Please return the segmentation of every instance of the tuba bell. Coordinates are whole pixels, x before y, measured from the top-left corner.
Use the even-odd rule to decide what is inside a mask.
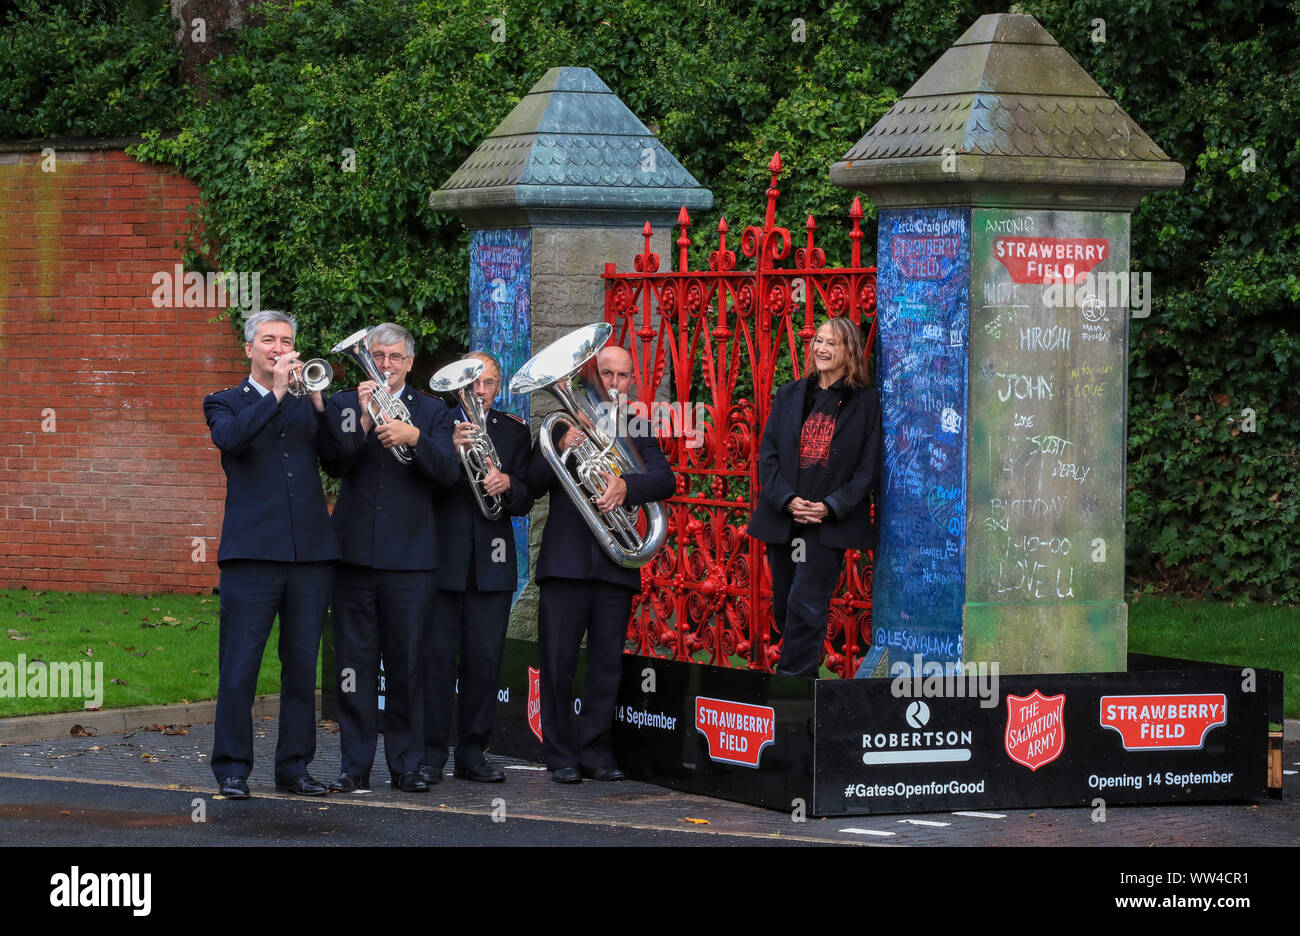
[[[346,354],[357,362],[369,379],[377,383],[367,407],[367,413],[378,427],[390,421],[410,423],[412,415],[404,404],[387,390],[388,374],[380,372],[369,350],[367,339],[373,327],[366,327],[350,335],[331,349],[330,354]],[[399,462],[406,464],[412,462],[413,454],[408,445],[402,444],[393,447],[389,450]]]
[[[430,378],[429,385],[431,391],[441,395],[454,397],[460,404],[469,420],[477,430],[473,443],[457,450],[480,512],[490,521],[500,517],[504,508],[504,498],[500,495],[489,495],[483,489],[484,480],[488,472],[487,463],[488,459],[499,471],[501,460],[489,436],[482,405],[471,387],[486,366],[480,359],[464,359],[443,367]]]
[[[617,395],[604,393],[598,378],[584,370],[612,335],[612,326],[602,322],[578,329],[553,342],[523,365],[510,382],[510,393],[532,393],[547,389],[558,401],[566,421],[579,428],[587,439],[558,454],[553,441],[554,426],[563,414],[551,413],[543,421],[538,438],[543,454],[606,554],[617,564],[626,568],[639,568],[651,560],[664,543],[667,531],[665,511],[657,501],[637,507],[623,505],[607,512],[598,512],[592,504],[608,487],[600,475],[601,471],[620,476],[644,471],[644,464],[635,448],[616,431],[606,432],[602,426],[612,423],[605,417]],[[638,532],[637,525],[640,512],[645,511],[645,535]]]

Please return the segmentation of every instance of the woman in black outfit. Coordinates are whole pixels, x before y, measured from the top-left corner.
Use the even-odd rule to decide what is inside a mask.
[[[805,365],[806,377],[786,384],[778,390],[761,440],[759,472],[761,491],[747,532],[766,543],[773,586],[774,636],[783,638],[778,673],[816,678],[819,671],[832,592],[842,572],[845,550],[875,548],[875,531],[870,518],[870,495],[880,477],[881,415],[878,390],[872,385],[858,327],[845,316],[823,323],[810,345]]]

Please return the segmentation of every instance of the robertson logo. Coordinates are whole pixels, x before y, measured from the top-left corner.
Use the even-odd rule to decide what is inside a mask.
[[[1065,693],[1047,698],[1036,689],[1028,697],[1007,696],[1007,723],[1005,733],[1005,749],[1010,759],[1035,771],[1059,757],[1064,747],[1063,707],[1066,699]]]
[[[543,741],[540,716],[540,670],[530,666],[528,670],[528,685],[527,716],[528,726],[539,741]]]
[[[1226,696],[1220,693],[1193,694],[1102,696],[1100,703],[1100,725],[1120,733],[1125,750],[1197,750],[1202,748],[1207,734],[1212,728],[1226,724]]]
[[[1014,283],[1022,284],[1043,284],[1049,281],[1077,283],[1081,277],[1110,256],[1110,244],[1105,238],[996,237],[993,243],[993,254],[1009,272]]]
[[[698,696],[695,703],[695,728],[707,738],[710,758],[716,761],[757,768],[762,751],[774,742],[774,710],[770,707]]]

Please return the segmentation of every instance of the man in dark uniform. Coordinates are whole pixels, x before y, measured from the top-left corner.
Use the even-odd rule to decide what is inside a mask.
[[[332,583],[332,562],[339,557],[317,468],[317,444],[324,425],[325,405],[319,391],[302,398],[288,393],[290,371],[299,366],[293,318],[268,309],[250,316],[245,326],[245,352],[251,363],[250,376],[238,386],[211,395],[204,399],[204,412],[228,482],[219,557],[220,583],[219,689],[211,766],[223,797],[246,800],[253,761],[252,707],[263,652],[277,614],[280,620],[279,647],[282,685],[274,777],[277,789],[304,795],[323,795],[327,789],[307,773],[316,747],[315,712],[316,661]]]
[[[342,773],[329,790],[348,793],[368,786],[378,735],[378,674],[381,655],[385,673],[384,748],[393,787],[406,792],[428,792],[418,770],[423,749],[420,711],[420,648],[432,608],[438,554],[433,485],[454,483],[461,469],[451,444],[451,423],[446,404],[405,386],[414,357],[414,341],[408,330],[388,322],[371,330],[366,342],[380,371],[388,373],[387,391],[410,411],[411,422],[390,419],[377,428],[367,410],[377,385],[369,380],[330,399],[323,456],[327,469],[343,479],[332,523],[343,550],[333,599]],[[394,457],[393,449],[405,445],[411,456],[406,464]]]
[[[535,575],[540,590],[539,647],[541,658],[541,719],[544,757],[556,783],[577,783],[585,776],[598,780],[620,780],[624,778],[613,757],[609,739],[632,600],[641,587],[641,571],[620,567],[606,555],[542,454],[539,446],[535,446],[526,482],[537,497],[548,491],[560,492],[552,497]],[[675,481],[664,455],[643,419],[628,422],[629,440],[640,453],[645,472],[620,476],[604,474],[608,487],[595,506],[603,513],[623,504],[638,505],[663,500],[674,494]],[[633,362],[627,351],[617,346],[604,348],[596,358],[599,379],[606,391],[615,390],[625,399],[633,383]],[[587,678],[575,729],[570,719],[572,683],[583,633],[587,635]],[[576,428],[569,426],[556,447],[563,452],[583,438]]]
[[[517,585],[517,560],[511,516],[526,516],[533,502],[523,478],[530,458],[530,432],[519,417],[490,409],[502,385],[500,366],[489,354],[475,351],[466,356],[484,361],[484,369],[470,390],[479,397],[490,441],[500,459],[483,478],[482,492],[502,500],[501,516],[489,521],[479,509],[464,471],[451,491],[440,492],[439,529],[441,559],[433,625],[425,654],[425,747],[421,774],[430,784],[440,781],[450,745],[453,707],[458,711],[454,776],[480,782],[503,782],[504,771],[487,763],[484,755],[494,724],[500,667],[513,593]],[[468,446],[479,431],[460,407],[455,406],[454,442],[458,448]]]

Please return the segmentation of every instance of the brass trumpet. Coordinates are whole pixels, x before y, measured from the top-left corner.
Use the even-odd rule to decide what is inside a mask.
[[[457,449],[479,510],[490,521],[500,517],[504,508],[504,498],[500,495],[488,495],[483,487],[488,471],[487,464],[489,460],[499,471],[501,460],[489,436],[482,406],[472,387],[485,367],[482,361],[475,359],[463,359],[441,368],[429,381],[430,390],[441,395],[452,396],[459,402],[469,420],[478,431],[471,445]]]
[[[300,363],[290,371],[287,388],[289,393],[297,397],[307,396],[311,393],[324,390],[333,381],[333,369],[325,359],[317,358]]]

